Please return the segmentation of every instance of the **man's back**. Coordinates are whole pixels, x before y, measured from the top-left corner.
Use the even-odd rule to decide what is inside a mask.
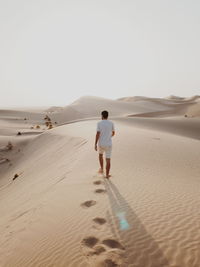
[[[112,121],[108,120],[101,120],[101,121],[97,123],[97,132],[100,132],[99,142],[99,146],[105,147],[110,146],[112,146],[112,133],[114,130],[114,125]]]

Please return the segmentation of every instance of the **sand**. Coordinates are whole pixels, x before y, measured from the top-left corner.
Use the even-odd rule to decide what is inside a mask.
[[[0,224],[0,267],[11,267],[52,266],[83,267],[87,266],[98,267],[106,266],[139,267],[200,267],[200,199],[199,156],[200,122],[198,106],[199,97],[186,98],[170,97],[166,99],[154,99],[141,97],[113,100],[91,97],[83,97],[71,105],[64,107],[51,107],[45,110],[0,110],[0,198],[1,203],[0,210],[1,217]],[[116,127],[116,134],[113,138],[113,150],[111,171],[112,177],[108,180],[98,173],[97,153],[94,149],[94,139],[99,112],[106,107],[113,113],[111,117]],[[185,117],[186,112],[195,106],[195,117]],[[50,117],[52,129],[46,126],[46,114]],[[11,150],[7,146],[9,141],[12,145]]]

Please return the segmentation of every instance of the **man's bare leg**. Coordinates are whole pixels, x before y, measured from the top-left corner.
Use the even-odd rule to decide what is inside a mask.
[[[111,176],[110,174],[109,176],[110,166],[111,166],[110,162],[110,158],[106,158],[106,178],[112,177]]]
[[[99,160],[100,166],[99,173],[103,173],[103,154],[99,154]]]

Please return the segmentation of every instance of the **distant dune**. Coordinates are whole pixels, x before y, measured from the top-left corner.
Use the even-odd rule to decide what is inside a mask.
[[[172,100],[159,98],[139,97],[129,97],[121,98],[116,100],[112,100],[104,98],[89,96],[82,97],[73,103],[65,107],[61,108],[51,108],[47,110],[51,114],[52,120],[56,121],[60,124],[68,122],[74,120],[94,118],[98,118],[100,111],[105,109],[110,111],[110,117],[123,116],[128,116],[132,115],[137,116],[171,116],[184,115],[188,108],[190,106],[194,104],[198,101],[198,97],[194,97],[190,99],[185,99],[184,102],[182,97],[181,100],[176,97],[176,101]]]
[[[186,113],[188,117],[200,117],[200,98],[197,98],[194,105],[189,106]]]
[[[0,109],[0,198],[1,202],[0,209],[1,218],[0,225],[0,267],[9,267],[135,267],[199,267],[200,258],[199,222],[200,184],[199,174],[200,170],[199,158],[200,144],[200,96],[195,96],[188,98],[173,96],[166,98],[126,97],[115,100],[90,96],[85,96],[65,107],[55,106],[43,109]],[[115,124],[116,134],[113,138],[112,167],[112,177],[108,180],[98,173],[98,155],[94,148],[94,140],[97,122],[100,118],[100,112],[105,109],[109,110],[111,118]]]

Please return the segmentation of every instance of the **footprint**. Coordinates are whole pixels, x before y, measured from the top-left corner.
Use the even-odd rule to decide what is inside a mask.
[[[84,208],[88,208],[96,204],[97,202],[93,200],[88,200],[90,201],[86,201],[80,205]]]
[[[125,249],[117,240],[111,239],[106,239],[102,241],[103,244],[111,248],[115,248],[123,250]]]
[[[96,246],[92,248],[90,248],[90,251],[85,255],[90,256],[96,256],[101,254],[105,252],[106,252],[106,250],[103,246],[99,245]]]
[[[95,266],[100,267],[113,267],[128,266],[123,264],[124,262],[124,255],[116,252],[105,252],[101,257],[97,258],[96,257]]]
[[[106,190],[104,189],[97,189],[96,188],[95,193],[106,193]]]
[[[106,259],[104,262],[106,267],[118,267],[121,266],[116,263],[111,259]]]
[[[120,267],[124,263],[125,251],[125,250],[121,244],[117,241],[113,239],[104,239],[101,243],[99,239],[94,236],[89,236],[85,238],[81,241],[81,242],[83,254],[85,255],[91,266],[102,267]]]
[[[95,237],[91,236],[87,237],[82,240],[82,244],[90,248],[92,248],[97,244],[99,240]]]
[[[93,219],[94,222],[100,225],[102,225],[106,223],[106,219],[98,217],[97,217]]]
[[[93,184],[98,185],[102,184],[102,181],[100,180],[96,180],[98,181],[94,181]]]
[[[99,255],[107,250],[102,246],[98,245],[94,247],[94,254]]]

